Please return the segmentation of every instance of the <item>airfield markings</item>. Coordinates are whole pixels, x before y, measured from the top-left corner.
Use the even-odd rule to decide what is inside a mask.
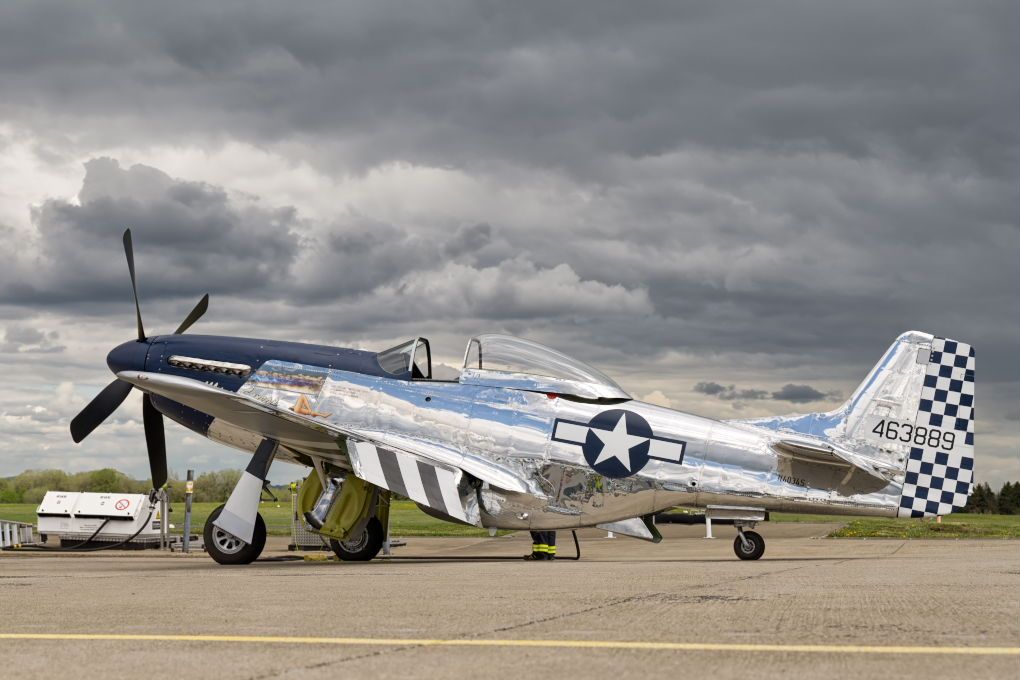
[[[933,655],[999,656],[1020,656],[1020,647],[970,647],[838,645],[771,644],[628,641],[499,639],[445,639],[269,636],[140,634],[0,633],[0,640],[111,641],[289,644],[301,645],[458,647],[507,647],[674,651],[740,652],[765,653]]]

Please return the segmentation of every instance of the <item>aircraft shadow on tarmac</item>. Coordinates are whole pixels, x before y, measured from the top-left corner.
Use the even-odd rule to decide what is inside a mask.
[[[399,563],[430,564],[486,562],[501,563],[515,563],[524,561],[519,556],[407,556],[391,557],[368,562],[338,562],[334,560],[315,560],[307,561],[300,557],[285,556],[258,559],[254,564],[264,566],[279,564],[341,564],[345,567],[360,566],[390,562]],[[569,558],[562,558],[555,561],[567,563],[578,562],[588,564],[644,564],[677,563],[702,564],[733,563],[729,558],[678,558],[645,560],[635,559],[587,559],[577,560]],[[781,557],[766,559],[766,563],[836,562],[882,559],[885,555],[872,555],[868,556],[853,556]]]

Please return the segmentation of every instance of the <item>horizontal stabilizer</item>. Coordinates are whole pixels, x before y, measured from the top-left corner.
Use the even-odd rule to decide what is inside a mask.
[[[803,439],[788,439],[774,441],[772,447],[779,455],[791,457],[807,462],[853,468],[861,471],[882,482],[888,482],[898,469],[871,458],[850,452],[825,442]]]

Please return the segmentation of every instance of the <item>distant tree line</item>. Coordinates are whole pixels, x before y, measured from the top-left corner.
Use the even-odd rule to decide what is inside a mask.
[[[975,485],[963,512],[982,514],[1004,514],[1011,515],[1020,514],[1020,482],[1006,482],[997,494],[985,483]]]
[[[13,477],[0,478],[0,503],[39,503],[48,490],[144,494],[152,488],[149,480],[136,480],[119,471],[109,468],[85,472],[70,473],[60,470],[27,470]],[[225,502],[241,475],[241,471],[229,469],[202,473],[195,477],[193,501],[198,502]],[[184,501],[186,482],[171,472],[169,486],[172,501]],[[289,486],[272,486],[275,494],[282,500],[289,500]]]

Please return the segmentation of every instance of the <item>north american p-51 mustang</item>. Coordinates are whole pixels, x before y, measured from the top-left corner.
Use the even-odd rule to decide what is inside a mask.
[[[298,498],[309,525],[326,537],[344,560],[367,560],[377,556],[383,541],[391,493],[406,496],[435,518],[487,528],[547,530],[600,526],[634,537],[659,541],[652,514],[677,506],[705,508],[707,517],[732,519],[737,532],[733,549],[741,560],[761,558],[765,539],[751,529],[771,511],[910,517],[940,516],[965,506],[973,476],[975,353],[970,345],[920,332],[901,334],[844,405],[832,411],[743,421],[718,421],[635,400],[609,377],[584,363],[535,342],[503,335],[480,335],[469,340],[459,378],[433,379],[430,342],[422,336],[381,352],[265,340],[182,334],[207,310],[207,294],[172,335],[147,336],[144,330],[138,300],[130,232],[123,239],[136,303],[137,337],[111,350],[106,361],[117,378],[71,421],[72,438],[78,443],[108,417],[134,388],[143,392],[143,422],[154,489],[168,480],[163,415],[212,440],[246,451],[252,457],[227,502],[212,514],[204,529],[206,550],[218,563],[241,564],[255,561],[265,545],[265,525],[258,512],[261,489],[274,459],[311,467]]]

